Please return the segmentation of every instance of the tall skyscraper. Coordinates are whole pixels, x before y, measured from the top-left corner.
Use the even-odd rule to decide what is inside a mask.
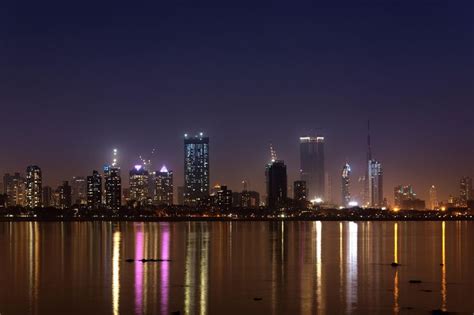
[[[462,177],[460,181],[460,202],[462,206],[467,206],[467,201],[473,199],[472,192],[473,192],[472,179],[473,178],[467,177]]]
[[[277,208],[283,205],[287,198],[287,170],[284,161],[272,159],[271,163],[267,164],[266,169],[266,177],[267,199],[267,208],[273,209]]]
[[[230,209],[232,206],[233,196],[232,190],[227,189],[227,186],[219,186],[219,187],[215,194],[214,204],[221,209],[226,210]]]
[[[110,210],[116,210],[120,209],[121,205],[121,199],[122,195],[121,182],[120,168],[118,166],[110,165],[106,165],[104,168],[104,172],[105,186],[104,184],[105,192],[105,207]]]
[[[434,184],[430,188],[429,192],[430,200],[430,208],[431,210],[435,210],[438,209],[439,205],[437,195],[437,190]]]
[[[26,182],[24,178],[18,173],[14,173],[12,176],[8,173],[4,175],[4,193],[7,197],[7,206],[11,207],[20,206],[25,206],[26,202]]]
[[[155,179],[155,199],[154,201],[156,205],[173,205],[173,172],[167,169],[164,165],[159,171],[155,172],[154,181]]]
[[[71,183],[72,195],[72,203],[75,204],[79,205],[83,205],[87,204],[87,179],[81,176],[74,176],[72,179]]]
[[[413,185],[409,185],[401,186],[403,185],[399,185],[394,188],[394,203],[396,207],[401,207],[403,202],[409,200],[413,200],[417,198],[412,186]]]
[[[368,167],[369,171],[368,173],[369,189],[368,193],[369,197],[369,207],[384,207],[383,186],[383,174],[382,167],[381,163],[373,159],[370,159]]]
[[[131,170],[129,174],[130,194],[130,201],[136,206],[143,206],[147,205],[148,201],[149,184],[148,183],[149,177],[149,173],[144,169],[142,165],[135,165],[135,167]]]
[[[255,209],[259,207],[260,205],[260,196],[258,192],[254,191],[244,190],[240,195],[240,202],[239,206],[245,209]],[[234,204],[234,199],[233,202]]]
[[[342,204],[344,207],[348,207],[351,200],[350,187],[350,182],[351,168],[350,166],[347,162],[343,167],[341,177],[342,183],[342,196],[341,200]]]
[[[184,203],[187,205],[198,205],[208,198],[209,194],[210,181],[209,164],[209,138],[200,133],[192,138],[185,134],[184,143]]]
[[[306,136],[304,137],[300,137],[300,164],[301,180],[306,181],[309,199],[314,199],[319,198],[324,199],[325,195],[325,170],[324,147],[324,137],[320,136],[314,137]]]
[[[70,208],[72,204],[72,191],[71,186],[70,186],[68,181],[64,181],[62,185],[58,187],[57,191],[58,195],[58,207],[62,209]]]
[[[370,168],[372,157],[371,143],[370,132],[370,120],[368,120],[367,123],[367,143],[366,164],[367,167],[364,178],[364,193],[363,204],[366,206],[371,206],[371,199],[369,195],[369,191],[370,181],[369,179],[370,175]]]
[[[294,181],[293,186],[293,199],[296,201],[307,201],[307,191],[306,182],[301,180],[297,181]]]
[[[94,170],[92,174],[92,176],[87,176],[87,205],[89,209],[93,209],[96,210],[101,208],[102,200],[102,180],[101,176],[98,171]]]
[[[40,167],[36,166],[37,165],[27,166],[26,173],[26,206],[30,208],[42,207],[42,173]]]

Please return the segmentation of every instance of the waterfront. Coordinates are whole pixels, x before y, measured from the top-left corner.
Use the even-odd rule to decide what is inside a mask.
[[[421,313],[438,309],[469,314],[474,311],[474,271],[471,266],[474,259],[474,221],[426,222],[366,222],[306,221],[212,222],[0,222],[0,313],[5,314],[135,314],[169,314],[176,311],[186,314],[262,314]],[[145,258],[164,259],[158,262],[125,262],[130,258],[137,260]],[[392,262],[400,263],[399,267],[391,267]],[[421,283],[408,283],[420,279]]]

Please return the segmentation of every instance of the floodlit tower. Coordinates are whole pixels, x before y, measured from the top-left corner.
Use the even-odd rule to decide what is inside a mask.
[[[351,199],[350,190],[350,179],[351,169],[350,165],[347,163],[343,166],[341,179],[342,181],[342,205],[346,207],[348,207]]]

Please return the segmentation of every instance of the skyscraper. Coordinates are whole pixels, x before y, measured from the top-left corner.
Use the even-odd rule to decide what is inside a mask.
[[[304,137],[300,137],[300,164],[301,180],[306,181],[309,199],[324,198],[325,194],[325,172],[324,149],[324,137],[320,136],[314,137],[306,136]]]
[[[159,171],[155,172],[154,181],[155,179],[155,204],[160,205],[173,205],[173,172],[168,170],[165,165]]]
[[[472,192],[473,188],[472,183],[472,178],[468,177],[462,177],[460,181],[460,202],[462,206],[467,206],[467,201],[473,199]]]
[[[43,207],[49,207],[53,206],[53,192],[51,187],[49,186],[44,186],[42,190],[42,197]]]
[[[221,209],[226,210],[230,209],[232,206],[233,197],[232,190],[227,189],[227,186],[219,186],[219,187],[215,194],[214,204]]]
[[[350,180],[351,170],[350,166],[347,162],[343,167],[341,176],[342,184],[342,196],[341,200],[342,204],[344,207],[348,207],[351,200],[350,187]]]
[[[72,193],[72,203],[75,204],[82,205],[87,204],[87,182],[85,178],[81,176],[74,176],[72,179],[71,185]]]
[[[413,189],[412,185],[408,185],[402,186],[403,185],[399,185],[394,188],[394,203],[396,207],[401,207],[403,202],[403,201],[412,200],[416,199],[416,195]]]
[[[430,188],[429,192],[430,200],[430,208],[431,210],[435,210],[438,209],[439,205],[437,197],[437,190],[434,184]]]
[[[184,203],[187,205],[197,205],[206,200],[209,195],[210,180],[209,165],[209,138],[203,136],[203,132],[198,135],[191,137],[185,134],[184,143]]]
[[[62,209],[70,208],[72,204],[72,195],[71,193],[72,191],[68,181],[64,181],[62,185],[58,187],[57,191],[58,195],[58,207]]]
[[[266,169],[266,177],[267,199],[267,208],[274,209],[283,205],[287,198],[287,170],[284,161],[272,159],[271,163],[267,164]]]
[[[297,181],[294,181],[293,186],[293,199],[296,201],[307,201],[307,191],[306,182],[301,180]]]
[[[148,171],[145,170],[142,165],[135,165],[135,167],[131,170],[129,174],[130,194],[130,201],[136,206],[142,206],[147,205],[148,199],[149,185],[148,183],[149,175]]]
[[[89,209],[93,209],[95,210],[100,209],[102,202],[102,180],[101,176],[98,171],[94,170],[92,174],[92,176],[87,176],[87,205]]]
[[[19,173],[15,173],[11,175],[7,172],[4,176],[4,193],[7,197],[7,206],[11,207],[18,206],[25,206],[26,200],[26,182],[24,178]]]
[[[36,166],[37,165],[27,166],[26,173],[26,206],[30,208],[42,207],[42,175],[40,167]]]
[[[105,190],[105,204],[106,208],[112,210],[116,210],[120,209],[121,203],[121,193],[122,195],[120,169],[118,166],[110,165],[105,165],[104,168]]]
[[[383,174],[382,167],[381,163],[371,158],[368,165],[368,178],[369,188],[368,186],[369,206],[372,207],[382,207],[384,204],[383,199],[384,201],[383,192]]]

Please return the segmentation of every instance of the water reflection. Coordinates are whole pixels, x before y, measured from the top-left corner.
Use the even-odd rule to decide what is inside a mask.
[[[358,224],[354,222],[348,222],[348,235],[347,264],[348,268],[347,273],[347,291],[346,291],[347,309],[352,312],[357,305],[358,285]]]
[[[120,231],[113,231],[113,244],[112,267],[112,310],[114,315],[120,314],[119,313],[120,287],[120,248],[121,236]]]
[[[394,287],[393,291],[394,297],[394,314],[398,314],[400,312],[399,299],[399,278],[398,269],[396,269],[394,275]],[[394,245],[393,262],[398,264],[399,263],[398,254],[398,223],[394,223]]]
[[[135,314],[143,314],[143,277],[144,277],[143,273],[144,263],[137,262],[145,257],[143,256],[144,250],[144,244],[143,227],[143,223],[135,225],[135,260],[136,261],[135,266]]]
[[[169,300],[169,282],[170,262],[164,261],[161,265],[161,314],[168,314],[169,312],[168,306]],[[170,260],[170,236],[169,223],[163,223],[160,225],[161,235],[161,258],[165,260]]]
[[[442,223],[442,248],[441,252],[442,252],[441,256],[442,260],[441,265],[442,263],[441,270],[442,275],[441,278],[442,278],[441,283],[441,295],[442,301],[441,310],[443,311],[447,311],[447,292],[446,271],[446,223],[444,220]]]

